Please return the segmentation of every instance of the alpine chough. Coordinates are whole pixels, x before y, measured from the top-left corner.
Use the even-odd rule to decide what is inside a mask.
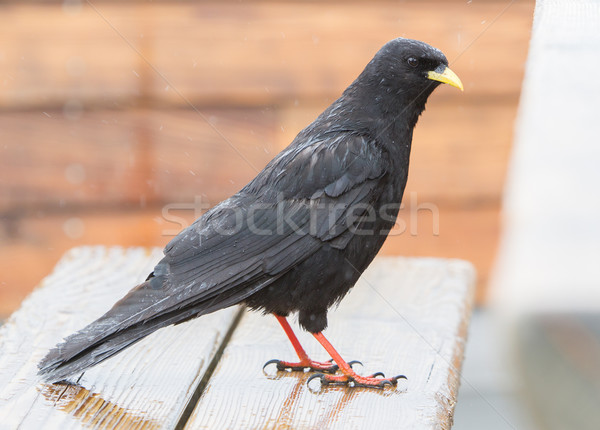
[[[413,130],[430,94],[442,82],[463,89],[461,81],[448,67],[448,62],[442,52],[420,41],[399,38],[386,43],[344,93],[310,124],[249,183],[239,192],[211,209],[171,240],[164,250],[164,256],[144,282],[134,288],[105,314],[52,349],[39,364],[39,372],[47,382],[62,381],[112,356],[159,329],[238,304],[273,314],[283,327],[299,357],[296,363],[275,360],[279,369],[309,369],[318,372],[322,382],[377,387],[395,384],[400,376],[386,379],[377,374],[365,377],[356,374],[334,349],[321,332],[327,327],[327,310],[351,289],[378,252],[395,222],[407,180]],[[314,335],[333,359],[327,362],[317,362],[309,359],[285,318],[292,312],[298,312],[300,326]]]

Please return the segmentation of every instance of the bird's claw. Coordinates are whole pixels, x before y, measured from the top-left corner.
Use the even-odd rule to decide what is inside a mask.
[[[329,385],[329,381],[326,378],[325,374],[320,373],[316,373],[308,378],[306,383],[309,385],[311,381],[317,378],[321,379],[320,380],[321,385]]]
[[[318,372],[310,376],[307,380],[307,386],[311,381],[319,378],[321,386],[335,385],[336,386],[346,386],[383,389],[387,386],[396,386],[399,379],[407,379],[405,375],[398,375],[391,378],[385,378],[384,372],[377,372],[368,376],[361,376],[349,369],[338,375],[335,374],[339,369],[338,365],[333,363],[332,359],[326,362],[304,361],[292,363],[276,359],[271,359],[264,364],[263,370],[271,364],[275,364],[278,371],[290,370],[291,371],[303,371],[308,370]],[[354,360],[347,363],[351,367],[356,364],[362,365],[361,361]]]
[[[394,383],[395,386],[400,378],[401,379],[407,380],[408,378],[404,375],[400,374],[402,375],[398,375],[391,378],[389,379],[392,380]]]
[[[354,364],[360,364],[358,365],[363,366],[363,363],[360,361],[356,360],[352,360],[347,363],[350,367],[353,367]]]
[[[276,364],[278,369],[280,361],[281,360],[275,359],[270,359],[272,360],[268,360],[263,366],[262,370],[264,371],[266,367],[270,365],[271,364]]]

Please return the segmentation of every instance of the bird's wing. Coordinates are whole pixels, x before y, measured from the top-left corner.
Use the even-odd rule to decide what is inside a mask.
[[[219,295],[230,289],[236,289],[240,300],[257,290],[245,286],[276,277],[299,264],[326,242],[331,242],[348,231],[352,226],[350,221],[362,213],[366,205],[372,204],[381,191],[379,183],[387,170],[387,160],[375,144],[358,135],[342,134],[333,139],[326,136],[310,145],[282,154],[240,193],[220,205],[170,242],[165,250],[165,257],[157,269],[168,287],[179,292],[186,291],[173,305],[181,305],[181,298],[196,300]]]
[[[342,138],[317,140],[312,145],[282,153],[239,193],[215,207],[174,238],[165,248],[165,255],[145,282],[134,288],[102,317],[72,336],[48,354],[40,366],[43,372],[52,373],[57,377],[77,371],[103,360],[161,327],[173,324],[235,304],[272,282],[307,258],[327,242],[337,247],[345,246],[348,229],[346,217],[353,204],[371,204],[379,193],[378,183],[386,173],[386,159],[378,149],[362,137],[348,134]]]
[[[344,134],[334,139],[327,138],[280,156],[242,191],[213,209],[172,240],[165,249],[165,256],[153,274],[162,278],[170,291],[180,293],[176,300],[169,300],[174,305],[180,305],[183,298],[201,299],[267,276],[275,276],[297,265],[321,246],[323,242],[331,240],[345,232],[348,228],[345,217],[352,206],[371,203],[379,195],[378,183],[387,170],[387,161],[377,146],[363,137],[351,134]]]

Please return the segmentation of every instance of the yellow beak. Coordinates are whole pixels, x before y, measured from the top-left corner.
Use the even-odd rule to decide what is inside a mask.
[[[446,83],[460,89],[462,92],[464,89],[463,84],[459,78],[450,68],[446,67],[441,73],[434,71],[428,71],[428,79],[434,80],[439,82]]]

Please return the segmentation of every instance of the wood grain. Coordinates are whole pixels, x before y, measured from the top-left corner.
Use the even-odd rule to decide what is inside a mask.
[[[516,115],[517,98],[481,100],[466,94],[459,94],[451,100],[435,91],[428,101],[427,108],[421,117],[415,129],[411,154],[411,166],[406,192],[418,192],[421,199],[438,204],[446,203],[461,207],[477,205],[498,205],[501,198],[513,133],[512,128]],[[277,144],[276,149],[280,150],[287,146],[301,129],[312,122],[326,106],[313,106],[302,104],[298,107],[278,109],[276,122],[281,126],[276,132]]]
[[[498,62],[524,57],[529,36],[532,2],[518,2],[507,9],[504,1],[474,2],[457,1],[435,2],[407,2],[381,1],[365,3],[333,1],[323,2],[180,2],[126,3],[97,1],[94,6],[66,7],[59,2],[46,4],[3,3],[0,7],[0,39],[12,41],[4,46],[0,60],[0,74],[3,78],[0,107],[35,107],[61,105],[70,99],[88,105],[129,107],[141,103],[187,105],[186,99],[197,105],[244,105],[292,103],[297,99],[332,99],[353,80],[369,58],[388,40],[401,36],[424,40],[443,50],[451,61],[456,59],[457,70],[470,94],[502,96],[519,92],[523,65],[518,61]]]
[[[138,207],[158,201],[183,202],[196,195],[202,195],[214,204],[224,197],[237,191],[259,171],[275,154],[274,149],[276,116],[272,110],[258,108],[251,110],[227,110],[209,109],[200,114],[192,110],[139,110],[120,112],[105,110],[85,112],[75,121],[67,117],[60,111],[28,113],[0,113],[0,134],[3,144],[0,170],[0,214],[40,208],[56,210],[84,206],[109,206],[126,205]]]
[[[532,312],[585,310],[598,311],[600,302],[600,266],[598,259],[600,252],[600,194],[597,187],[600,182],[600,148],[599,144],[600,124],[597,114],[600,110],[600,98],[588,96],[600,93],[600,81],[583,76],[577,64],[585,64],[586,69],[595,70],[600,67],[600,4],[588,0],[560,2],[540,0],[536,2],[535,19],[522,95],[510,164],[511,168],[506,185],[504,221],[505,229],[499,252],[492,292],[494,302],[513,318]],[[548,87],[558,80],[566,83],[549,94]]]
[[[280,372],[268,367],[266,375],[261,371],[262,365],[270,358],[294,359],[293,351],[275,319],[253,313],[245,315],[235,332],[185,429],[223,428],[366,429],[379,428],[450,429],[474,290],[474,272],[470,264],[457,260],[415,259],[388,257],[376,259],[354,289],[330,315],[330,324],[325,333],[345,358],[363,360],[365,374],[383,370],[389,376],[405,373],[409,377],[394,390],[384,391],[328,387],[317,393],[311,391],[306,385],[308,374]],[[327,359],[326,355],[311,336],[297,330],[301,340],[314,359]]]
[[[209,109],[200,115],[192,110],[136,110],[117,113],[109,110],[84,112],[77,121],[68,120],[61,112],[51,111],[49,118],[39,113],[0,113],[0,133],[4,144],[0,164],[0,215],[44,208],[63,211],[83,206],[141,206],[156,203],[187,203],[200,196],[213,205],[239,190],[282,149],[290,143],[298,132],[313,121],[326,105],[276,110],[262,108],[233,110]],[[443,200],[459,205],[500,199],[512,133],[505,125],[513,121],[514,113],[506,102],[482,105],[468,98],[452,104],[434,95],[415,131],[408,191],[418,191],[422,199],[439,203]],[[208,118],[218,131],[214,130],[204,118]]]
[[[36,375],[38,362],[57,342],[100,316],[132,287],[145,278],[162,254],[158,249],[85,247],[73,249],[60,261],[55,270],[23,304],[21,308],[0,329],[0,414],[3,428],[41,428],[72,429],[85,428],[153,429],[174,427],[220,344],[237,311],[233,308],[218,312],[190,323],[165,329],[155,333],[125,351],[85,372],[78,385],[41,384]]]

